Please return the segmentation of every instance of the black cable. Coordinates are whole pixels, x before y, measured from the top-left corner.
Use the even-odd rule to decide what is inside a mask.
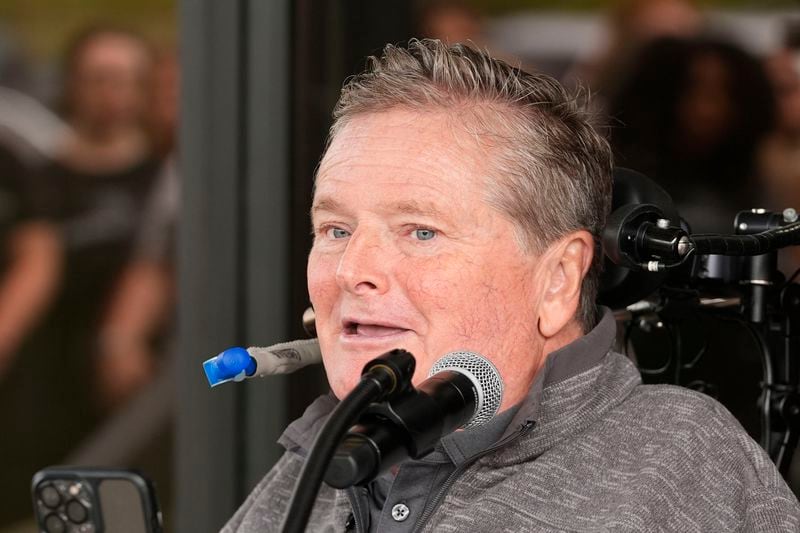
[[[631,341],[631,334],[634,327],[636,318],[632,317],[628,324],[624,326],[623,341],[623,347],[625,356],[631,359],[629,352],[629,345]],[[638,357],[637,359],[637,367],[638,365]]]
[[[771,351],[761,331],[753,324],[747,321],[742,321],[742,323],[755,341],[759,347],[762,358],[762,368],[764,375],[762,386],[761,446],[772,458],[772,436],[771,432],[772,426],[771,420],[772,402],[772,390],[774,386],[774,375],[772,365],[772,360]]]
[[[742,256],[759,255],[791,245],[800,243],[800,221],[784,226],[771,229],[757,234],[743,235],[696,234],[691,236],[690,240],[694,247],[697,254],[709,254]]]
[[[682,360],[682,352],[683,348],[681,328],[679,324],[675,324],[674,326],[666,326],[670,332],[671,339],[671,345],[673,353],[674,373],[675,379],[674,384],[681,386]]]
[[[783,287],[785,287],[789,285],[796,279],[799,274],[800,276],[800,268],[797,268],[789,278],[784,282]]]
[[[708,352],[709,346],[707,339],[705,339],[703,344],[692,358],[690,362],[681,364],[684,370],[692,370],[694,367],[707,352]]]
[[[344,435],[381,391],[381,387],[375,380],[366,379],[359,382],[355,389],[344,399],[338,405],[317,436],[298,479],[281,529],[283,533],[300,533],[304,532],[326,470],[331,459]]]
[[[690,246],[689,250],[685,253],[677,263],[673,263],[669,264],[658,261],[658,272],[662,272],[667,270],[671,270],[680,267],[686,263],[686,261],[692,257],[695,251],[694,245],[691,243],[688,245]],[[648,263],[638,263],[637,266],[644,270],[650,270]]]

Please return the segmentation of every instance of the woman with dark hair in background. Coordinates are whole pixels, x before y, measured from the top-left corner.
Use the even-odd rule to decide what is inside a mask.
[[[609,113],[612,119],[611,137],[618,165],[630,167],[645,173],[661,184],[673,197],[682,216],[691,224],[694,231],[732,232],[734,215],[740,210],[758,206],[758,150],[773,126],[775,111],[774,97],[768,80],[759,62],[741,49],[729,43],[707,39],[681,40],[663,39],[646,46],[610,101]]]
[[[607,109],[609,97],[616,93],[641,49],[656,40],[666,38],[691,38],[700,34],[707,23],[706,17],[696,0],[620,0],[610,5],[606,18],[606,38],[604,44],[596,49],[591,56],[580,61],[567,73],[566,78],[570,84],[580,86],[586,84],[593,92],[590,103],[592,107],[602,111]]]

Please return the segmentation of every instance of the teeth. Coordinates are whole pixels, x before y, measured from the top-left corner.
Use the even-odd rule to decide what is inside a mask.
[[[359,324],[357,330],[357,334],[372,337],[378,337],[387,336],[405,331],[401,328],[386,326]]]

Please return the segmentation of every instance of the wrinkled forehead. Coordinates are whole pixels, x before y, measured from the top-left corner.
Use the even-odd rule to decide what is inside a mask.
[[[359,114],[345,119],[335,127],[329,145],[319,166],[315,182],[315,190],[327,180],[357,173],[367,178],[390,172],[398,178],[419,179],[437,178],[451,181],[454,187],[470,182],[486,188],[496,154],[492,145],[497,135],[475,119],[474,112],[468,108],[448,109],[397,109]],[[368,178],[363,184],[370,184]]]
[[[500,199],[508,192],[510,180],[503,169],[508,166],[505,151],[496,147],[506,141],[486,123],[478,121],[468,112],[463,120],[459,109],[424,113],[406,110],[357,116],[342,126],[333,137],[318,170],[311,213],[313,223],[322,212],[350,213],[359,208],[377,212],[414,214],[451,224],[468,225],[474,223],[479,214],[494,212],[515,225],[515,237],[522,248],[526,246],[525,231]]]

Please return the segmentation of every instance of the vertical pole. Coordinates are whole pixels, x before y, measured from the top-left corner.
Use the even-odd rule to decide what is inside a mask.
[[[231,345],[271,343],[286,338],[287,243],[288,125],[288,0],[261,2],[254,0],[192,0],[180,5],[182,79],[180,145],[183,198],[179,235],[179,331],[176,382],[177,404],[175,468],[176,492],[175,520],[178,532],[195,533],[218,531],[241,503],[255,481],[265,473],[278,454],[274,442],[285,423],[284,379],[275,377],[243,385],[229,384],[210,391],[201,370],[201,361]]]
[[[245,325],[248,343],[266,345],[286,340],[290,329],[290,321],[299,323],[301,316],[289,316],[290,248],[296,240],[290,237],[290,38],[290,4],[288,0],[248,0],[247,5],[247,77],[246,113],[247,141],[246,195],[247,213],[245,234],[247,250],[246,264],[247,300]],[[244,480],[247,493],[278,459],[282,449],[275,443],[287,424],[287,377],[272,376],[264,380],[251,381],[245,386],[247,411],[244,422],[247,435]]]

